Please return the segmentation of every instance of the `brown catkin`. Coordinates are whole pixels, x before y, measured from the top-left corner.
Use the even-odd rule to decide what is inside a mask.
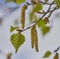
[[[57,52],[53,58],[54,59],[59,59],[59,54]]]
[[[38,49],[38,39],[36,27],[35,25],[34,34],[35,38],[34,36],[35,40],[35,49],[38,53],[39,50]]]
[[[33,49],[34,47],[34,40],[35,42],[34,37],[34,25],[31,29],[31,45]]]
[[[25,5],[23,6],[21,12],[22,10],[21,15],[21,19],[22,29],[24,29],[25,23],[25,10],[27,9],[27,5]]]
[[[35,49],[38,53],[38,39],[37,34],[36,25],[34,25],[31,29],[31,45],[33,49],[35,46]]]
[[[31,45],[33,49],[34,47],[37,52],[39,51],[38,48],[38,38],[37,34],[36,25],[34,25],[33,27],[32,25],[31,32]],[[31,20],[36,21],[36,12],[34,12],[34,7],[36,6],[33,6],[33,12],[32,10],[34,18]],[[36,0],[32,0],[30,1],[34,1]]]

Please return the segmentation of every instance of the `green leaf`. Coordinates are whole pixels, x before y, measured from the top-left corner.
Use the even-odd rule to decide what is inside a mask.
[[[34,10],[36,12],[41,11],[43,8],[41,4],[36,4]]]
[[[41,29],[42,30],[42,34],[45,35],[50,31],[50,27],[46,26]]]
[[[10,40],[12,44],[16,50],[16,52],[17,52],[20,46],[24,43],[25,39],[24,35],[23,34],[15,33],[17,34],[12,34]]]
[[[25,0],[6,0],[6,2],[16,2],[14,3],[19,4],[25,2]]]
[[[6,0],[6,2],[16,2],[16,0]]]
[[[11,26],[10,31],[11,32],[12,32],[17,29],[19,28],[17,27],[15,27]]]
[[[50,57],[51,53],[52,52],[48,51],[44,54],[43,58],[47,58]]]
[[[17,4],[19,4],[25,2],[25,0],[17,0],[16,3]]]
[[[58,7],[60,7],[60,0],[55,0],[55,2],[56,2]]]
[[[58,53],[56,53],[53,58],[54,59],[59,59]]]
[[[39,27],[44,27],[46,25],[46,21],[43,19],[41,19],[37,24],[38,27],[41,28]]]

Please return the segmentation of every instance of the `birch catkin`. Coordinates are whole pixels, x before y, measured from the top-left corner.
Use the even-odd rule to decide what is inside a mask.
[[[38,36],[37,35],[36,25],[32,26],[32,28],[31,28],[31,46],[32,46],[32,48],[35,48],[35,50],[38,52]],[[32,11],[33,12],[33,16],[35,17],[31,20],[36,21],[36,12],[34,11],[34,8],[35,6],[33,5],[33,11]],[[31,0],[31,1],[35,1],[35,0]],[[37,1],[37,0],[36,1]],[[38,0],[39,1],[39,0]]]
[[[35,49],[38,53],[38,39],[37,34],[36,25],[34,25],[31,29],[31,44],[33,49],[35,46]]]
[[[34,40],[35,42],[34,37],[34,25],[31,29],[31,45],[33,49],[34,47]]]
[[[35,42],[35,49],[38,53],[38,41],[37,32],[36,27],[35,25],[34,34],[35,38],[34,36]]]
[[[27,5],[25,5],[23,6],[21,12],[22,10],[21,15],[21,19],[22,29],[24,29],[25,23],[25,10],[27,9]]]

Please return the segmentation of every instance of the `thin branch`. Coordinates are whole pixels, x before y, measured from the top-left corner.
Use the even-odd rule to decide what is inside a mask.
[[[58,48],[53,51],[54,53],[60,50],[60,46],[58,47],[56,47]]]
[[[48,17],[49,18],[50,18],[53,12],[54,11],[58,8],[56,7],[51,11],[50,12],[50,13]]]
[[[47,5],[51,5],[51,3],[48,3],[46,2],[41,1],[38,3],[35,2],[31,3],[26,2],[27,6],[28,5],[40,4],[45,5],[46,4]],[[53,5],[57,4],[53,1],[54,2]]]
[[[31,28],[31,27],[35,25],[43,18],[48,14],[46,13],[49,13],[50,12],[49,16],[47,17],[49,18],[53,12],[57,9],[57,5],[52,11],[50,11],[51,7],[54,3],[54,0],[50,5],[47,11],[47,12],[46,11],[44,15],[43,13],[43,15],[39,20],[34,23],[32,23],[34,24],[24,29],[19,29],[16,31],[21,31],[22,32],[26,30]]]

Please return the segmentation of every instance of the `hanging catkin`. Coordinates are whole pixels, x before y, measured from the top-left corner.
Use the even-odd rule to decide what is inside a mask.
[[[25,5],[22,7],[21,14],[21,19],[22,29],[24,29],[25,23],[25,10],[27,9],[27,5]]]
[[[38,38],[37,34],[36,25],[34,25],[33,27],[32,25],[31,32],[31,44],[32,48],[36,48],[35,49],[38,53]],[[34,18],[31,20],[36,21],[36,12],[34,10],[35,6],[33,4],[33,10],[32,10]],[[34,1],[36,0],[32,0],[30,1]]]
[[[34,25],[31,29],[31,44],[33,49],[35,46],[35,49],[38,53],[38,39],[37,34],[36,25]]]
[[[34,29],[34,33],[35,45],[35,49],[38,53],[38,39],[37,34],[36,25],[34,26],[35,28]]]
[[[34,37],[34,25],[31,29],[31,45],[33,49],[34,47],[34,40],[35,42]]]

